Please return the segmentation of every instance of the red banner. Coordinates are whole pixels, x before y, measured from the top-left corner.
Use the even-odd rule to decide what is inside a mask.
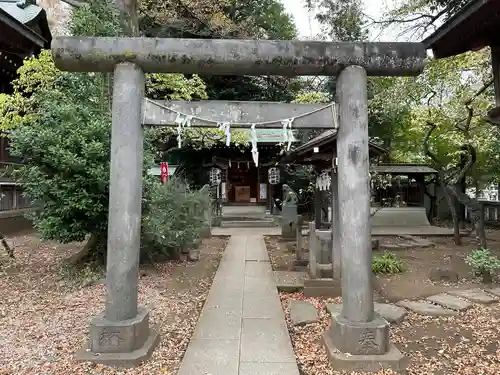
[[[162,163],[160,164],[161,172],[161,181],[163,184],[167,182],[168,182],[168,164],[166,163]]]

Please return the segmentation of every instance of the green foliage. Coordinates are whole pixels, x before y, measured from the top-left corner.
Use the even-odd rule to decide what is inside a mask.
[[[363,9],[363,2],[359,0],[344,0],[340,1],[334,0],[307,0],[306,4],[309,9],[316,10],[316,18],[321,25],[323,34],[325,34],[331,39],[337,41],[357,41],[366,40],[368,36],[368,32],[364,27],[365,23]]]
[[[162,1],[144,0],[140,2],[140,26],[142,34],[153,37],[211,38],[216,39],[226,38],[257,39],[284,39],[288,40],[296,38],[296,30],[292,16],[286,13],[281,0],[249,0],[245,1],[225,0],[191,0],[187,1],[167,0]],[[297,78],[275,77],[206,76],[202,77],[206,85],[208,97],[213,100],[239,100],[248,101],[255,100],[288,102],[292,100],[301,83]]]
[[[14,94],[9,98],[2,97],[2,103],[8,102],[8,115],[13,121],[8,122],[11,151],[14,156],[24,157],[25,165],[15,171],[14,178],[24,184],[25,194],[39,206],[40,210],[34,214],[34,224],[44,238],[62,242],[83,241],[90,233],[105,241],[107,228],[109,186],[111,77],[105,74],[60,72],[55,66],[50,51],[43,51],[38,58],[27,59],[19,70],[19,77],[14,83]],[[69,28],[77,35],[115,35],[119,33],[117,16],[107,0],[95,0],[89,4],[74,10]],[[181,75],[149,75],[148,80],[148,90],[163,93],[164,97],[189,100],[196,97],[204,96],[203,84],[196,75],[188,79]],[[146,131],[145,135],[144,156],[143,209],[147,208],[147,201],[152,188],[152,183],[146,172],[154,163],[154,150],[151,143],[155,136],[154,131]],[[105,254],[105,244],[98,243],[88,258],[102,258]]]
[[[88,98],[100,98],[99,76],[61,73],[55,85],[50,90],[41,89],[34,93],[32,100],[38,104],[33,110],[30,122],[14,128],[10,133],[12,155],[25,158],[26,164],[16,171],[14,177],[19,181],[25,183],[25,193],[30,199],[39,203],[43,207],[34,215],[34,224],[44,238],[52,239],[62,242],[83,241],[88,233],[101,233],[106,231],[107,217],[110,144],[110,116],[108,111],[100,105],[99,101],[88,100]]]
[[[142,257],[150,261],[158,259],[175,257],[178,252],[192,245],[198,240],[205,221],[204,210],[210,205],[208,195],[196,190],[192,190],[180,180],[174,178],[164,185],[156,183],[151,192],[148,211],[143,217],[143,232],[144,246],[142,250]]]
[[[325,104],[329,102],[329,99],[326,93],[318,92],[313,92],[305,92],[297,95],[293,103],[300,103],[304,104],[317,103],[325,103]]]
[[[384,252],[384,254],[380,255],[373,256],[372,261],[372,269],[375,274],[387,274],[389,275],[401,273],[405,271],[406,267],[405,263],[401,260],[396,257],[394,253],[388,252]]]
[[[465,258],[465,262],[470,266],[476,271],[483,275],[489,275],[493,273],[500,268],[500,261],[497,256],[491,253],[490,249],[484,248],[475,250]]]

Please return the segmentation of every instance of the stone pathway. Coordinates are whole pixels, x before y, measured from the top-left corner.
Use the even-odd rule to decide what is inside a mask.
[[[500,294],[500,288],[482,290],[478,289],[458,290],[456,289],[440,294],[428,297],[424,300],[413,301],[407,300],[400,301],[395,304],[385,303],[375,303],[374,308],[375,312],[392,324],[400,324],[404,319],[408,310],[421,315],[433,317],[448,316],[457,316],[459,312],[464,311],[472,307],[474,303],[486,305],[499,302]],[[290,314],[295,325],[305,325],[316,321],[315,316],[312,309],[315,309],[311,303],[306,301],[295,301],[299,303],[291,303],[290,308]],[[341,305],[329,304],[327,307],[331,314],[338,314],[341,310]]]
[[[182,362],[178,375],[299,375],[298,369],[271,267],[263,236],[255,230],[243,232],[236,231],[229,241],[204,307]]]

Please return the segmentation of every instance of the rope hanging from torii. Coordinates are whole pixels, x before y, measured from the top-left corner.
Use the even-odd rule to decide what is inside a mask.
[[[185,128],[190,126],[194,118],[207,123],[207,125],[213,124],[213,126],[223,131],[226,137],[226,146],[230,147],[231,137],[231,125],[242,128],[249,127],[251,132],[250,140],[252,147],[252,155],[255,165],[258,166],[258,152],[256,127],[271,124],[281,123],[283,131],[283,142],[286,146],[286,150],[289,151],[294,138],[292,126],[296,119],[308,116],[326,109],[331,108],[333,115],[333,128],[338,130],[338,118],[335,103],[331,103],[315,110],[298,115],[294,117],[257,123],[223,122],[206,119],[198,116],[186,114],[146,98],[145,99],[147,103],[151,103],[163,109],[177,114],[175,122],[177,126],[177,133],[178,147],[182,147],[182,134]],[[145,111],[144,113],[143,126],[145,122]]]

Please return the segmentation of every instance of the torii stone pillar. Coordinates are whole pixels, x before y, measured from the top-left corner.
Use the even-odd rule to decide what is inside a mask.
[[[368,100],[367,95],[367,77],[366,70],[359,66],[348,66],[339,74],[337,81],[337,96],[339,112],[339,126],[337,138],[338,173],[338,203],[340,218],[339,222],[341,257],[342,300],[343,304],[340,312],[332,313],[332,326],[324,335],[325,344],[333,366],[351,370],[377,371],[383,368],[391,368],[396,371],[405,369],[404,357],[394,345],[389,343],[389,323],[383,318],[374,313],[373,291],[369,174]]]
[[[89,350],[84,350],[77,355],[78,359],[117,365],[131,366],[150,356],[159,336],[149,328],[147,309],[138,307],[137,294],[141,208],[141,184],[142,140],[141,119],[149,117],[142,113],[142,97],[144,90],[144,72],[226,75],[322,75],[339,76],[338,85],[340,124],[338,143],[338,184],[340,216],[339,225],[342,256],[342,274],[344,307],[341,314],[332,317],[332,334],[326,333],[325,339],[333,366],[340,369],[372,369],[387,365],[400,366],[402,357],[388,343],[388,324],[375,315],[373,310],[368,181],[368,149],[366,75],[383,76],[416,76],[422,71],[426,54],[425,47],[420,43],[346,43],[291,41],[131,38],[64,37],[54,39],[52,46],[54,61],[59,69],[77,72],[115,72],[114,80],[111,155],[109,228],[107,270],[107,295],[105,312],[92,321]],[[265,128],[282,128],[279,119],[274,123],[267,124]],[[302,128],[318,127],[303,119]],[[194,121],[191,126],[208,126]],[[328,128],[333,128],[330,120]]]

